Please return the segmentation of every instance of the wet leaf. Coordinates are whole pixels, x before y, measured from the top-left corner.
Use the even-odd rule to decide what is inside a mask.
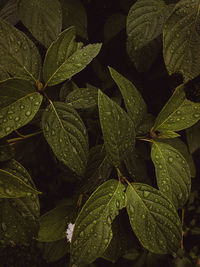
[[[69,27],[70,26],[75,26],[76,30],[78,35],[85,39],[88,39],[87,28],[87,15],[84,7],[81,1],[79,0],[73,1],[75,0],[60,0],[62,6],[63,22],[63,28],[65,29]]]
[[[51,43],[56,39],[57,35],[61,32],[62,24],[62,12],[59,0],[44,0],[36,1],[32,0],[28,1],[24,0],[19,1],[18,9],[21,21],[28,29],[36,39],[40,42],[46,47],[48,48]]]
[[[137,50],[145,46],[150,42],[159,36],[162,32],[162,28],[171,11],[172,7],[171,6],[167,6],[163,0],[150,0],[148,1],[144,0],[140,0],[135,3],[131,8],[128,14],[127,21],[127,34],[130,41],[131,39],[133,50]]]
[[[5,69],[8,73],[15,77],[23,77],[30,80],[35,82],[40,79],[41,65],[41,58],[39,52],[33,42],[23,33],[10,24],[3,20],[0,20],[0,54],[1,60],[0,64],[1,68]],[[6,35],[9,38],[5,38]]]
[[[42,242],[53,242],[61,239],[66,238],[66,231],[69,223],[75,222],[74,221],[75,213],[75,209],[72,205],[66,204],[61,204],[63,205],[59,205],[55,208],[47,212],[40,217],[40,226],[38,234],[38,240]]]
[[[200,118],[200,103],[196,103],[191,101],[187,99],[186,98],[184,90],[184,85],[180,85],[180,86],[176,88],[173,94],[165,105],[160,112],[156,119],[155,123],[153,127],[153,130],[163,133],[167,130],[174,131],[179,131],[188,128],[197,122]]]
[[[125,105],[125,106],[130,117],[133,121],[136,127],[142,120],[147,111],[147,108],[145,103],[140,93],[137,89],[133,84],[132,82],[131,82],[115,70],[109,66],[109,70],[112,77],[118,86],[124,99]]]
[[[181,227],[181,223],[177,213],[174,207],[171,203],[167,196],[166,196],[158,190],[150,186],[143,184],[138,183],[134,183],[129,185],[126,191],[127,199],[127,210],[132,228],[137,237],[142,245],[152,253],[161,254],[165,254],[175,252],[175,254],[180,247],[181,243],[182,230]]]
[[[47,87],[47,85],[51,86],[60,83],[65,80],[70,78],[85,68],[99,52],[101,48],[101,44],[91,44],[81,48],[77,45],[79,44],[74,41],[75,37],[75,27],[70,27],[61,33],[48,49],[45,58],[43,68],[43,77]]]
[[[135,130],[133,122],[125,111],[117,104],[113,101],[107,96],[99,90],[99,94],[98,101],[100,121],[103,134],[104,141],[105,147],[109,161],[115,166],[119,165],[120,161],[124,159],[125,155],[132,151],[134,147],[135,141]]]
[[[14,160],[13,160],[2,165],[0,171],[0,198],[17,198],[31,195],[32,193],[36,194],[41,193],[38,191],[28,184],[28,181],[31,179],[28,173],[25,169],[21,164]]]
[[[69,105],[76,109],[85,109],[93,107],[97,105],[98,101],[98,89],[96,88],[78,88],[69,93],[66,97],[65,102]]]
[[[200,4],[198,0],[180,0],[175,6],[173,12],[167,21],[164,27],[163,36],[163,44],[164,48],[163,53],[166,66],[169,74],[178,73],[182,74],[185,82],[194,78],[200,73],[199,65],[200,63],[200,51],[199,53],[200,40],[199,33],[200,35],[199,22],[200,16],[199,12]]]
[[[18,78],[11,78],[5,81],[0,82],[0,138],[1,138],[9,134],[15,130],[25,125],[32,120],[35,115],[38,111],[40,107],[43,98],[42,95],[35,91],[34,87],[32,85],[29,81]]]
[[[171,146],[166,143],[160,142],[156,142],[154,141],[152,146],[151,155],[152,160],[155,166],[157,183],[159,188],[171,201],[174,205],[176,209],[182,208],[188,199],[190,193],[191,187],[191,177],[190,170],[189,166],[187,162],[180,152]]]
[[[19,21],[19,16],[17,10],[17,1],[15,0],[8,0],[4,7],[0,10],[0,17],[4,20],[14,25]]]
[[[196,169],[195,164],[193,158],[188,149],[188,148],[184,142],[179,138],[175,138],[171,139],[172,138],[168,139],[162,139],[162,143],[163,142],[168,144],[177,150],[182,154],[190,168],[191,177],[195,177],[196,175]]]
[[[45,137],[50,146],[57,158],[77,174],[81,176],[84,172],[86,166],[88,153],[88,138],[85,126],[82,121],[78,113],[71,107],[65,103],[61,102],[52,102],[45,110],[42,117],[42,126]]]
[[[0,245],[4,246],[11,245],[11,246],[18,245],[27,245],[36,237],[38,230],[38,219],[40,212],[39,200],[37,194],[32,194],[29,196],[20,198],[6,199],[0,199]],[[18,176],[22,179],[24,183],[27,183],[30,187],[35,188],[35,186],[31,178],[27,172],[19,163],[13,160],[6,166],[13,170],[11,171],[16,171]],[[22,167],[20,170],[19,167]]]
[[[136,135],[144,135],[150,132],[150,130],[154,124],[155,118],[152,114],[148,113],[146,114],[145,115],[143,119],[136,129]]]
[[[65,102],[67,95],[71,92],[76,89],[80,89],[79,88],[72,80],[67,80],[66,83],[65,81],[61,87],[59,95],[60,101]]]
[[[83,207],[77,218],[75,222],[75,226],[72,238],[71,249],[71,262],[76,265],[83,264],[81,265],[92,263],[96,259],[102,255],[105,250],[108,246],[112,238],[112,230],[111,226],[112,222],[119,212],[126,204],[126,200],[124,192],[125,188],[123,185],[116,180],[109,180],[102,185],[92,194]]]

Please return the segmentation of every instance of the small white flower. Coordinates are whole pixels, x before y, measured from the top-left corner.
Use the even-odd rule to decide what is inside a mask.
[[[73,232],[75,224],[69,223],[68,225],[68,229],[66,230],[66,234],[68,242],[70,242],[71,243]]]

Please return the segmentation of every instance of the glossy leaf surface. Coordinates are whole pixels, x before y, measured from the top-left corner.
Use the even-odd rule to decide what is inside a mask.
[[[72,264],[81,265],[88,264],[92,262],[97,258],[102,255],[105,250],[108,246],[112,238],[112,231],[111,224],[114,219],[118,214],[119,210],[126,206],[126,200],[124,192],[125,187],[120,183],[116,180],[109,180],[102,185],[92,194],[83,207],[75,222],[75,226],[72,238],[71,251],[71,260]]]
[[[29,81],[16,78],[12,78],[0,83],[0,98],[1,96],[0,103],[0,138],[1,138],[9,134],[15,130],[23,126],[33,119],[33,118],[38,111],[40,107],[43,98],[42,95],[35,91],[34,87],[32,85]]]
[[[29,30],[36,39],[42,43],[45,47],[49,47],[50,44],[55,40],[57,36],[60,32],[62,27],[62,13],[60,3],[58,0],[44,0],[36,1],[32,0],[28,1],[24,0],[19,0],[19,6],[18,11],[19,9],[20,18],[23,23]]]
[[[15,77],[23,77],[30,80],[35,82],[40,79],[41,65],[41,58],[39,52],[36,47],[34,43],[23,33],[10,24],[4,21],[5,20],[0,20],[0,55],[1,59],[0,66],[4,69],[10,74]],[[9,38],[5,38],[6,35]]]
[[[154,163],[156,172],[156,176],[158,187],[171,201],[177,209],[182,208],[188,199],[190,193],[191,185],[191,177],[190,170],[189,166],[187,162],[180,152],[171,146],[166,143],[160,142],[156,142],[154,141],[152,146],[151,155],[152,159]]]
[[[21,164],[14,160],[12,160],[2,166],[0,170],[0,198],[15,198],[27,196],[31,195],[33,192],[34,194],[39,193],[39,192],[27,183],[31,178],[26,170]]]
[[[109,71],[110,71],[112,77],[118,86],[121,92],[124,99],[125,105],[126,108],[128,113],[136,126],[141,122],[143,118],[147,111],[147,108],[145,103],[140,93],[133,84],[132,82],[131,82],[115,70],[113,68],[109,67]]]
[[[200,118],[200,103],[196,103],[191,101],[187,99],[186,98],[183,85],[180,85],[180,86],[176,88],[173,94],[163,108],[157,117],[153,128],[154,130],[159,131],[164,133],[165,130],[175,131],[179,131],[188,128],[197,122]]]
[[[65,103],[61,102],[52,102],[45,110],[42,117],[42,126],[45,138],[49,144],[57,158],[75,172],[79,175],[83,174],[86,166],[88,153],[88,138],[87,134],[86,129],[78,113],[71,107]]]
[[[100,121],[103,134],[104,142],[109,161],[115,166],[118,166],[120,162],[125,156],[125,155],[133,150],[135,142],[135,130],[133,122],[125,111],[117,104],[113,101],[107,96],[99,90],[98,102],[99,110]]]
[[[126,191],[127,199],[127,210],[132,228],[137,237],[142,245],[152,253],[161,254],[165,254],[175,252],[178,250],[181,244],[181,223],[177,213],[174,207],[168,198],[158,190],[150,186],[143,184],[138,183],[134,183],[129,185]]]
[[[200,65],[200,53],[199,49],[200,43],[200,36],[199,38],[200,31],[199,27],[200,13],[199,15],[200,4],[198,0],[180,0],[175,6],[173,12],[167,21],[164,28],[163,35],[163,42],[164,48],[163,53],[166,66],[169,74],[177,73],[181,73],[184,77],[184,81],[190,80],[196,77],[200,72],[199,63]]]
[[[75,27],[70,27],[61,33],[58,37],[52,44],[47,51],[45,58],[43,69],[43,77],[47,85],[51,86],[60,83],[65,80],[70,78],[85,68],[99,52],[101,48],[101,44],[91,44],[86,46],[82,48],[78,47],[78,43],[74,42],[75,34]]]

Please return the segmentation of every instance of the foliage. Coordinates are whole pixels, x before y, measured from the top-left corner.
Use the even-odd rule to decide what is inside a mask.
[[[177,1],[157,0],[118,1],[78,0],[40,0],[8,0],[0,3],[0,213],[0,260],[3,266],[112,266],[178,266],[200,266],[200,251],[198,245],[200,232],[199,207],[199,198],[200,186],[198,164],[200,157],[200,81],[200,27],[200,4],[198,0],[181,0]],[[6,256],[14,250],[24,259],[17,265]]]

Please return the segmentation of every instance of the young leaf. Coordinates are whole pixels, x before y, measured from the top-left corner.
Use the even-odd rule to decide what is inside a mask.
[[[167,21],[164,28],[163,35],[163,44],[164,48],[163,53],[166,66],[169,74],[178,73],[182,74],[185,82],[194,78],[200,74],[199,63],[200,65],[200,55],[199,48],[200,44],[199,33],[199,22],[200,16],[199,12],[200,4],[198,0],[180,0],[175,6],[173,12]]]
[[[101,256],[108,246],[112,238],[112,231],[111,224],[114,219],[118,214],[119,210],[126,206],[126,200],[124,192],[125,188],[123,185],[116,180],[109,180],[102,185],[92,194],[83,207],[75,222],[75,226],[72,238],[71,249],[71,262],[77,265],[82,264],[88,264],[92,262],[96,259]]]
[[[107,154],[109,160],[114,166],[118,166],[121,160],[123,160],[126,154],[127,154],[133,150],[135,143],[135,130],[133,122],[128,115],[122,108],[103,93],[99,90],[98,104],[99,108],[99,116],[103,134],[104,142]]]
[[[190,169],[185,159],[180,152],[171,146],[166,143],[154,141],[152,146],[151,155],[152,160],[155,166],[157,183],[159,188],[171,201],[174,205],[176,209],[182,208],[188,199],[190,193],[191,185],[191,178]]]
[[[60,83],[65,80],[70,78],[85,68],[99,52],[102,44],[91,44],[81,48],[78,47],[78,43],[74,42],[75,35],[75,31],[74,27],[71,27],[62,32],[58,37],[52,44],[48,49],[45,58],[43,68],[43,77],[47,87],[47,85],[51,86]]]
[[[85,109],[93,107],[97,105],[98,101],[98,89],[90,88],[78,88],[69,93],[66,97],[65,102],[69,105],[76,109]]]
[[[120,74],[115,70],[109,66],[109,70],[112,77],[118,86],[121,92],[124,99],[125,105],[128,113],[136,126],[141,122],[143,118],[147,111],[147,108],[145,103],[140,93],[136,88],[130,81]]]
[[[70,26],[75,26],[76,30],[78,35],[85,39],[88,39],[87,28],[87,15],[84,7],[81,1],[79,0],[73,1],[75,0],[60,0],[62,6],[63,22],[63,28],[65,29],[69,27]]]
[[[182,234],[181,223],[177,213],[174,207],[171,203],[167,196],[166,196],[158,190],[152,187],[145,184],[135,183],[129,185],[126,191],[127,199],[127,210],[132,228],[137,237],[143,246],[151,252],[158,254],[165,254],[175,252],[175,254],[180,247]]]
[[[8,0],[4,7],[0,10],[0,15],[1,19],[2,19],[14,25],[19,21],[19,16],[17,10],[17,1],[15,0]]]
[[[86,129],[79,115],[73,108],[62,102],[54,102],[49,105],[45,110],[42,117],[42,126],[45,138],[49,144],[57,158],[77,174],[82,175],[85,169],[87,161],[88,151],[88,138],[87,134]]]
[[[74,211],[74,207],[67,204],[66,205],[62,204],[63,205],[59,205],[55,208],[49,211],[40,217],[40,226],[38,234],[38,240],[42,242],[53,242],[61,239],[66,238],[67,223],[74,222]]]
[[[0,19],[0,55],[1,59],[0,66],[13,76],[22,77],[31,80],[35,82],[40,79],[41,65],[41,58],[39,52],[33,42],[23,33],[10,24]],[[5,38],[6,35],[9,38]]]
[[[5,81],[0,82],[0,98],[1,96],[0,103],[0,138],[1,138],[9,134],[15,130],[25,125],[32,120],[35,115],[38,111],[41,104],[43,98],[42,95],[35,91],[34,87],[32,85],[29,81],[18,78],[11,78]]]
[[[21,164],[14,160],[12,160],[2,166],[0,170],[0,198],[15,198],[27,196],[31,195],[32,193],[36,194],[41,193],[27,183],[28,182],[30,178],[28,173]]]
[[[20,18],[23,24],[27,27],[34,37],[46,47],[48,48],[51,43],[55,40],[57,36],[60,32],[62,27],[62,12],[59,0],[43,0],[37,1],[31,0],[27,1],[25,0],[20,0],[18,7]]]
[[[131,8],[128,14],[127,21],[127,34],[132,43],[135,50],[139,49],[145,46],[150,42],[159,36],[162,32],[162,28],[171,11],[172,7],[171,6],[167,6],[163,0],[140,0],[135,3]]]
[[[188,128],[197,122],[200,118],[200,103],[196,103],[191,101],[187,99],[186,98],[184,90],[184,85],[179,85],[181,86],[177,87],[173,94],[163,108],[157,117],[154,125],[153,128],[154,131],[165,132],[166,130],[175,131],[179,131]]]

